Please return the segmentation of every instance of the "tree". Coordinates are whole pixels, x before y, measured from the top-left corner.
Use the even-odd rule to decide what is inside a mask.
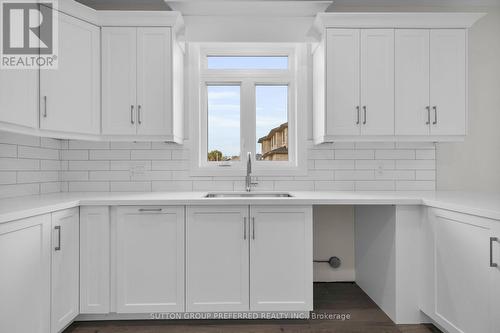
[[[217,150],[213,150],[208,153],[208,161],[222,161],[223,157],[223,155],[221,151]]]

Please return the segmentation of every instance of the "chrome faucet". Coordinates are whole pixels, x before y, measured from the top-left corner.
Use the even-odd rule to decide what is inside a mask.
[[[251,190],[251,186],[257,183],[252,183],[252,179],[251,172],[252,174],[251,156],[251,152],[248,152],[247,159],[247,165],[245,181],[245,188],[246,192],[250,192]]]

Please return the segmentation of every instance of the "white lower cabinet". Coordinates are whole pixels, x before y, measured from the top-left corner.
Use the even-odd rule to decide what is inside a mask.
[[[186,298],[187,311],[199,312],[206,311],[249,311],[249,263],[248,206],[230,206],[226,207],[210,206],[196,206],[187,208],[186,242],[186,261],[187,265],[186,288]]]
[[[313,276],[312,229],[312,207],[308,206],[250,206],[251,227],[250,232],[250,307],[252,311],[309,311],[313,309]]]
[[[105,314],[110,312],[110,218],[108,206],[84,206],[80,208],[80,313],[85,314]]]
[[[50,333],[50,267],[51,225],[50,214],[0,224],[0,332],[19,333]]]
[[[187,311],[312,311],[312,290],[313,286],[312,269],[312,206],[213,206],[209,207],[195,206],[188,208],[186,233]]]
[[[439,209],[429,208],[422,229],[422,275],[421,310],[449,333],[491,333],[498,332],[499,322],[500,296],[500,268],[494,265],[500,263],[500,245],[495,237],[500,237],[499,221],[495,221],[474,216]]]
[[[116,264],[116,313],[122,313],[179,312],[184,311],[184,207],[180,206],[146,207],[123,206],[116,209],[116,224],[115,228],[116,246],[115,250]]]
[[[52,214],[52,247],[51,268],[52,272],[51,307],[51,331],[55,333],[59,332],[71,323],[75,317],[79,314],[79,208],[73,208],[71,209],[59,211]]]

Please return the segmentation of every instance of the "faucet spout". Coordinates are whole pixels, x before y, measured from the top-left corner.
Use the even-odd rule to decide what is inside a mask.
[[[251,154],[252,153],[248,152],[247,159],[247,165],[245,183],[245,188],[246,192],[250,192],[252,183],[251,178],[252,167],[251,162]]]

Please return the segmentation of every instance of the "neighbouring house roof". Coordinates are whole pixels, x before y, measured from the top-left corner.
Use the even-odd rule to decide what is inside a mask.
[[[282,131],[286,128],[288,127],[288,122],[282,124],[281,125],[270,130],[270,132],[265,136],[258,139],[258,143],[262,143],[264,141],[268,140],[277,132]]]
[[[267,152],[263,154],[262,153],[262,158],[264,158],[271,155],[280,154],[288,154],[288,149],[286,146],[282,146]]]

